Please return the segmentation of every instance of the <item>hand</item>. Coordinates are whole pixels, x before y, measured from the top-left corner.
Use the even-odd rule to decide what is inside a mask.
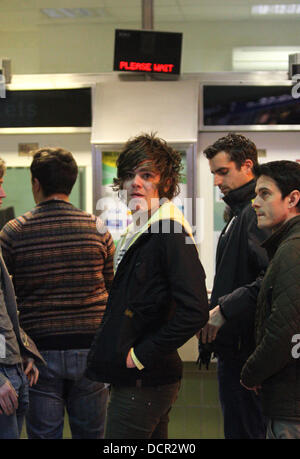
[[[218,304],[215,308],[210,311],[209,315],[209,319],[207,323],[202,329],[202,343],[209,343],[215,340],[216,338],[217,333],[221,327],[225,322],[225,320],[221,312],[220,307]]]
[[[135,368],[136,366],[131,356],[131,352],[129,350],[129,352],[126,359],[126,367],[129,368]]]
[[[0,414],[5,414],[8,416],[14,414],[14,413],[18,407],[18,396],[14,388],[8,379],[4,384],[0,386]]]
[[[39,371],[36,366],[35,367],[34,360],[31,358],[26,358],[28,357],[22,359],[25,367],[24,372],[29,382],[29,386],[32,387],[33,384],[36,384],[39,376]]]
[[[248,390],[250,390],[254,391],[256,395],[259,395],[259,391],[261,390],[261,385],[256,385],[252,387],[249,387],[247,386],[240,380],[241,385]]]

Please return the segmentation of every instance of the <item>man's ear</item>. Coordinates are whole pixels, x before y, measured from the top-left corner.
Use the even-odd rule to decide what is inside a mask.
[[[251,174],[253,174],[253,161],[250,159],[246,159],[242,165],[242,166],[246,172],[246,173],[250,175]]]
[[[35,177],[33,178],[32,179],[32,187],[33,187],[35,191],[39,191],[41,188],[41,186],[39,180]]]
[[[291,208],[296,207],[298,204],[300,200],[300,191],[298,190],[294,190],[289,194],[289,198],[288,207]]]

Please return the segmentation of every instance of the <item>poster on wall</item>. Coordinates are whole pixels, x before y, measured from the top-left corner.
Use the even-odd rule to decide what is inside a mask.
[[[126,228],[132,221],[131,213],[116,191],[112,189],[113,180],[117,175],[116,163],[119,153],[114,151],[102,151],[102,196],[96,208],[101,211],[100,216],[103,222],[112,236],[116,243]],[[187,197],[187,169],[186,152],[180,151],[182,158],[182,162],[183,168],[181,173],[180,192],[178,196],[173,199],[174,204],[184,213],[185,209],[184,204]]]
[[[117,175],[116,163],[119,153],[120,152],[108,151],[103,151],[102,154],[102,203],[101,208],[102,212],[100,215],[109,232],[110,232],[114,240],[117,241],[126,228],[132,221],[130,212],[127,208],[126,204],[118,197],[118,193],[112,189],[113,180]]]

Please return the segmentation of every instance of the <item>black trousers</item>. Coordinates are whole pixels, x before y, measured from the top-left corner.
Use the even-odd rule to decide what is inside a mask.
[[[105,439],[149,439],[151,438],[164,439],[168,438],[168,431],[169,413],[173,404],[176,400],[180,386],[180,382],[173,383],[175,384],[147,387],[126,387],[112,386],[110,396],[107,412],[107,416],[105,434]]]
[[[218,358],[218,371],[219,393],[220,401],[222,409],[224,421],[224,434],[226,439],[247,439],[266,438],[266,429],[267,421],[263,415],[262,410],[260,396],[245,388],[240,383],[240,375],[243,364],[239,362],[232,360]]]

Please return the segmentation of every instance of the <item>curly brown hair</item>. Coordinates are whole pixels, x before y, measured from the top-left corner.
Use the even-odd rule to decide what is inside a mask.
[[[229,156],[231,161],[235,162],[237,169],[240,170],[242,166],[247,159],[251,159],[254,165],[256,165],[258,161],[258,155],[256,145],[249,139],[242,135],[231,133],[226,136],[218,139],[215,143],[207,147],[203,152],[207,159],[211,159],[217,154],[222,151],[226,152]]]
[[[181,154],[168,145],[166,141],[156,136],[155,133],[147,134],[142,132],[142,134],[128,140],[121,152],[117,160],[117,178],[114,178],[113,185],[114,191],[121,190],[129,172],[134,171],[140,163],[146,160],[153,161],[153,164],[160,174],[160,181],[158,188],[160,198],[164,197],[171,199],[180,193],[179,187],[180,173],[182,168],[181,161]]]

